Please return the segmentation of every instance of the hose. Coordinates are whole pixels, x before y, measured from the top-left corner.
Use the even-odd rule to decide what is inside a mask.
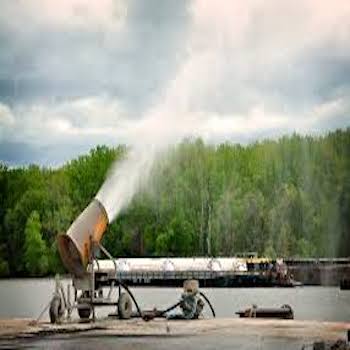
[[[179,306],[181,303],[181,301],[180,301],[175,304],[171,306],[165,310],[161,311],[160,310],[158,315],[160,316],[164,316],[163,315]]]
[[[127,285],[122,282],[119,282],[120,284],[126,291],[129,295],[133,301],[136,307],[137,311],[139,315],[144,321],[148,321],[156,317],[159,317],[174,309],[180,305],[182,301],[180,301],[171,306],[164,310],[160,311],[155,311],[153,315],[149,314],[144,314],[141,310],[134,296],[130,290],[127,286]],[[205,300],[209,306],[211,310],[212,314],[215,319],[216,316],[215,311],[212,305],[209,300],[203,292],[199,292],[199,293]]]
[[[120,282],[119,281],[120,284],[126,291],[129,295],[133,301],[136,307],[137,311],[139,315],[144,321],[148,321],[156,317],[158,317],[162,316],[166,313],[172,310],[178,306],[180,305],[181,301],[171,306],[165,310],[156,312],[155,311],[153,315],[149,314],[144,314],[141,310],[134,296],[128,287],[124,283]]]
[[[215,319],[216,316],[215,311],[212,305],[209,300],[203,292],[199,292],[199,293],[205,300],[209,306],[211,310],[212,314]]]
[[[143,317],[143,315],[141,310],[135,298],[132,293],[129,289],[124,283],[120,282],[119,282],[120,284],[126,291],[129,295],[133,301],[139,314],[142,319]]]

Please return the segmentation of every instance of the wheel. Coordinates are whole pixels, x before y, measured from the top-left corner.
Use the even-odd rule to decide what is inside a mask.
[[[57,295],[53,297],[53,298],[51,301],[49,311],[50,321],[52,324],[57,323],[59,323],[64,312],[62,305],[61,298]]]
[[[118,315],[120,319],[128,319],[131,317],[132,311],[132,302],[130,297],[127,293],[123,292],[122,292],[119,297],[118,302]]]
[[[89,308],[78,308],[78,314],[81,319],[87,319],[89,318],[91,313],[91,309]]]
[[[78,314],[81,319],[87,319],[90,317],[91,311],[91,307],[88,305],[86,305],[86,300],[84,299],[90,299],[90,293],[88,290],[84,290],[81,295],[78,299],[78,309],[77,307]],[[82,305],[83,303],[84,305],[84,306]]]

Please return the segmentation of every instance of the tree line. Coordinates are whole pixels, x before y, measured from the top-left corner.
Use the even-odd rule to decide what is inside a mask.
[[[350,128],[318,136],[303,136],[295,134],[275,140],[266,140],[243,146],[239,144],[223,143],[218,145],[206,144],[200,139],[185,139],[179,144],[170,148],[154,165],[147,187],[136,195],[131,204],[109,227],[103,239],[104,246],[115,256],[228,256],[253,250],[261,256],[274,257],[327,257],[350,256]],[[124,159],[128,148],[122,145],[117,147],[97,146],[87,154],[70,161],[58,168],[49,168],[32,165],[25,167],[8,167],[0,162],[0,276],[46,275],[64,271],[57,250],[56,237],[67,230],[70,224],[92,199],[102,184],[112,163]]]

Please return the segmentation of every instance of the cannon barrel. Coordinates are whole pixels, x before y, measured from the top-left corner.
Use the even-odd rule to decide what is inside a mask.
[[[72,224],[66,233],[58,236],[58,249],[63,263],[69,272],[76,276],[82,276],[86,271],[89,260],[91,245],[91,240],[94,242],[100,242],[108,225],[108,216],[104,207],[100,201],[95,198],[85,209]]]

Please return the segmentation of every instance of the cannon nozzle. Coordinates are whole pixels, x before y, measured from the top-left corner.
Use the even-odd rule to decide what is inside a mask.
[[[95,198],[85,209],[72,224],[65,234],[58,236],[58,249],[63,263],[70,273],[77,276],[81,276],[86,272],[86,268],[89,260],[91,245],[91,240],[94,242],[100,242],[108,225],[108,216],[104,207],[100,201]]]

